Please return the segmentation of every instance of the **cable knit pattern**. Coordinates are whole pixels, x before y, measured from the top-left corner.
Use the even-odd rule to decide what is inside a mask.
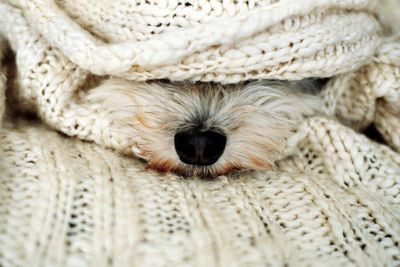
[[[399,30],[400,12],[398,0],[286,0],[234,1],[142,0],[138,1],[50,0],[0,0],[0,122],[0,266],[294,266],[400,266],[400,39],[392,34]],[[118,153],[138,154],[134,141],[114,129],[113,124],[102,112],[101,103],[90,101],[86,94],[109,76],[141,81],[156,79],[207,81],[231,83],[252,79],[299,79],[307,77],[331,77],[321,95],[325,104],[325,110],[332,118],[309,118],[289,140],[276,170],[261,172],[249,171],[219,177],[212,181],[195,178],[185,179],[171,174],[161,175],[146,169],[141,161]],[[386,143],[378,145],[360,132],[373,124]],[[38,113],[41,122],[32,122],[12,115],[26,111]],[[6,42],[15,53],[15,63],[6,56]],[[6,114],[4,100],[6,94],[8,103]]]

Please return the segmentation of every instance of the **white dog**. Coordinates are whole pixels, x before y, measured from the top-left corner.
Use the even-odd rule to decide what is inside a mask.
[[[140,140],[139,144],[143,159],[147,159],[150,168],[164,172],[170,171],[185,175],[215,176],[225,174],[233,170],[248,169],[267,169],[273,167],[288,137],[305,116],[309,116],[321,109],[320,101],[311,93],[315,87],[313,80],[304,80],[297,82],[273,81],[262,81],[243,83],[235,85],[223,85],[212,83],[171,83],[161,82],[139,83],[112,79],[102,83],[89,97],[93,101],[104,103],[103,108],[108,110],[108,115],[118,128],[127,134],[134,135]]]

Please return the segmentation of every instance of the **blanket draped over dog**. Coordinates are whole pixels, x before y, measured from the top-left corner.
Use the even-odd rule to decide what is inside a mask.
[[[0,266],[309,266],[400,266],[400,40],[395,36],[400,24],[400,3],[396,0],[248,0],[223,0],[201,1],[179,0],[98,1],[94,0],[0,0],[0,115],[3,119],[0,134]],[[321,95],[325,104],[325,112],[337,118],[311,118],[304,121],[283,150],[284,155],[276,170],[238,173],[209,180],[183,178],[170,174],[162,175],[145,169],[143,162],[130,155],[141,155],[133,136],[115,129],[98,104],[86,96],[100,81],[109,77],[141,81],[156,79],[207,81],[231,83],[252,79],[299,79],[307,77],[331,77]],[[376,129],[382,139],[380,144],[361,134],[367,127]],[[43,123],[32,122],[16,114],[35,112]]]

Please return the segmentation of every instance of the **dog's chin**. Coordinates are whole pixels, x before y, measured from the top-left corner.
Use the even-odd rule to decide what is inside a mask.
[[[185,177],[201,177],[209,179],[243,170],[244,169],[234,165],[230,164],[223,166],[212,166],[190,165],[186,164],[167,161],[161,161],[157,162],[148,162],[147,167],[148,169],[156,171],[160,173],[174,173],[180,176]]]

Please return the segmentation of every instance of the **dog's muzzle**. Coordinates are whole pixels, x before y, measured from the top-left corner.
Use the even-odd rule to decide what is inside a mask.
[[[204,131],[197,129],[181,132],[176,133],[174,140],[175,144],[175,149],[179,157],[182,162],[191,165],[212,165],[220,158],[224,151],[227,139],[225,135],[215,131],[210,130]]]

